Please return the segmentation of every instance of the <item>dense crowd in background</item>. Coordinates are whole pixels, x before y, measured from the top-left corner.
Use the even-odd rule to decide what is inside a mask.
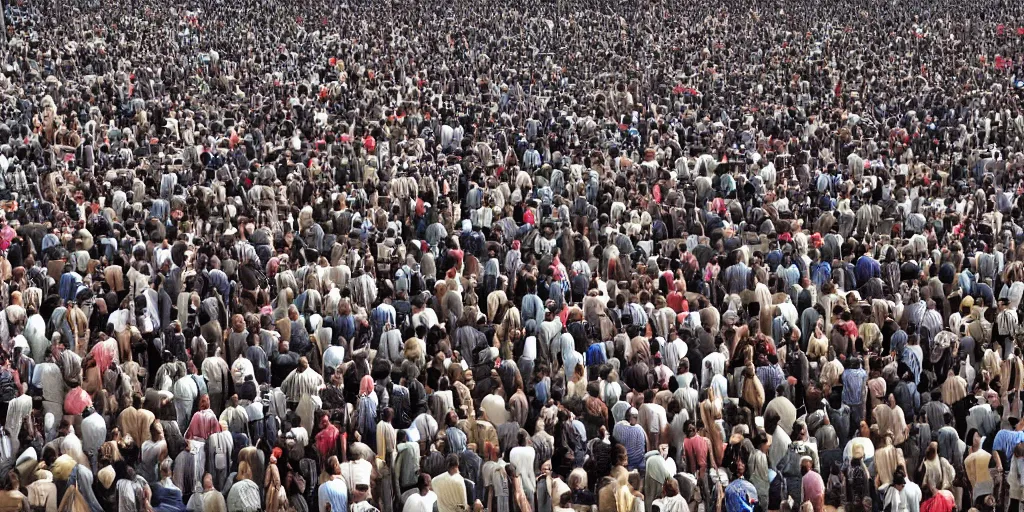
[[[0,87],[0,512],[1024,512],[1024,329],[1020,325],[1024,280],[1024,3],[1005,0],[718,1],[470,0],[431,2],[293,0],[5,0]]]

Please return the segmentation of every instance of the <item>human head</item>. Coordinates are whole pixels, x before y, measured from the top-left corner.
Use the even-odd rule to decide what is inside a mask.
[[[431,478],[429,474],[425,473],[420,473],[417,479],[417,489],[421,495],[425,495],[429,492],[431,485]]]
[[[446,459],[446,466],[449,474],[455,474],[459,472],[459,464],[460,466],[459,457],[455,454],[449,454]]]

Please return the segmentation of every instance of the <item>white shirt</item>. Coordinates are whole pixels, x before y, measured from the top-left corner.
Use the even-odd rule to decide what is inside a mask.
[[[645,403],[640,406],[641,410],[640,414],[644,419],[644,426],[649,433],[660,433],[668,423],[667,414],[664,407],[660,405],[652,403]]]
[[[907,480],[903,490],[900,492],[902,499],[902,501],[905,505],[907,512],[920,512],[920,507],[922,496],[920,487],[915,483],[909,480]]]
[[[254,369],[252,363],[244,357],[239,357],[233,362],[231,369],[232,376],[235,384],[238,385],[242,384],[245,380],[245,376],[254,376]]]
[[[423,324],[428,330],[439,323],[436,313],[430,308],[424,308],[423,310],[413,315],[412,322],[413,329]]]
[[[406,500],[402,512],[432,512],[437,499],[436,494],[432,491],[428,491],[426,495],[422,495],[418,493],[410,495]]]
[[[535,360],[536,356],[537,340],[535,336],[530,336],[525,339],[523,349],[522,358],[526,359]]]
[[[713,375],[721,375],[724,371],[726,360],[725,355],[719,352],[712,352],[706,356],[703,360],[701,387],[706,388],[710,386]]]

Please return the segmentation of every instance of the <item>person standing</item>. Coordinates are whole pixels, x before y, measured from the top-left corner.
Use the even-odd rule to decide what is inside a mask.
[[[322,484],[318,487],[318,506],[319,512],[336,511],[347,511],[348,503],[348,487],[346,482],[341,475],[341,466],[337,457],[333,456],[328,459],[325,467],[329,476],[327,481]]]
[[[422,473],[418,476],[416,484],[417,492],[407,497],[403,507],[402,512],[433,512],[434,508],[439,498],[431,488],[431,477],[424,473]]]
[[[433,479],[432,486],[437,496],[437,504],[438,512],[466,512],[469,508],[465,482],[459,471],[459,457],[455,454],[449,454],[446,459],[447,471]]]

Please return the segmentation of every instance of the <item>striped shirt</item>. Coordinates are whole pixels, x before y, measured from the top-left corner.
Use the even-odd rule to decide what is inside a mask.
[[[282,382],[281,389],[285,394],[289,401],[296,402],[304,395],[315,396],[324,383],[322,376],[316,372],[310,369],[300,372],[297,368]]]
[[[643,307],[635,303],[628,303],[624,309],[624,312],[628,312],[630,314],[632,321],[632,325],[638,327],[643,327],[647,325],[648,320],[648,316]]]
[[[384,326],[389,325],[396,328],[396,309],[390,304],[386,303],[382,303],[373,310],[371,317],[372,326],[379,330],[383,330]]]
[[[773,396],[775,391],[785,378],[785,376],[782,370],[776,363],[772,365],[769,365],[757,367],[755,370],[756,377],[760,380],[765,391],[769,393]]]
[[[647,436],[643,428],[639,425],[631,425],[624,421],[617,424],[614,429],[613,434],[614,438],[626,448],[628,459],[628,470],[637,469],[641,471],[645,471],[645,464],[644,455],[646,451]]]
[[[256,512],[262,510],[261,499],[261,488],[250,478],[245,480],[239,480],[233,483],[227,497],[226,502],[228,510],[243,512]]]
[[[919,383],[922,369],[921,364],[921,358],[909,346],[903,349],[902,360],[910,369],[914,377],[915,384]]]

